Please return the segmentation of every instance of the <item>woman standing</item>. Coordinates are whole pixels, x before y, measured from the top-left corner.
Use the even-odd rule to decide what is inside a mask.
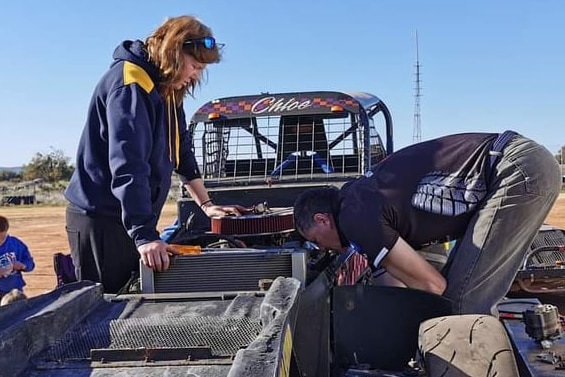
[[[238,205],[226,206],[214,205],[208,196],[195,158],[191,137],[187,129],[182,99],[188,94],[192,95],[207,64],[220,62],[220,49],[208,27],[190,15],[167,19],[147,40],[124,41],[114,51],[112,64],[96,86],[89,106],[86,124],[79,143],[75,170],[65,194],[68,201],[66,227],[77,279],[97,281],[103,284],[105,292],[116,293],[127,283],[133,271],[138,270],[140,257],[145,265],[157,271],[167,270],[170,262],[168,253],[174,251],[160,239],[156,226],[171,185],[171,174],[175,171],[191,195],[208,216],[238,214],[244,209]]]

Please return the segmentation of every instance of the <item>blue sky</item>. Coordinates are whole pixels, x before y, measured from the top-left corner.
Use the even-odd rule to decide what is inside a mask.
[[[45,1],[17,0],[0,4],[0,166],[9,167],[28,163],[36,153],[48,153],[53,148],[62,150],[73,161],[93,87],[110,64],[112,51],[123,39],[144,39],[168,17],[184,14],[194,14],[212,28],[217,39],[226,44],[222,63],[209,67],[207,81],[193,99],[187,98],[185,108],[188,117],[202,104],[217,97],[265,92],[320,90],[366,91],[375,94],[387,104],[393,115],[396,148],[412,144],[414,109],[415,65],[415,29],[419,35],[421,74],[421,116],[422,140],[450,133],[473,131],[496,132],[511,128],[542,143],[555,153],[565,141],[565,1],[479,0],[472,1],[330,0],[323,1],[287,0],[283,1],[229,0],[185,1],[98,0],[94,1]]]

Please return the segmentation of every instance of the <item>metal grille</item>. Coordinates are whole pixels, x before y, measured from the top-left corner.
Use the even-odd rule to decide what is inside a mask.
[[[252,342],[261,330],[261,326],[258,320],[245,317],[221,317],[199,316],[197,317],[160,317],[117,319],[94,324],[83,325],[67,333],[64,338],[58,341],[40,358],[47,362],[52,361],[61,361],[84,360],[89,359],[91,349],[125,349],[148,348],[176,348],[206,346],[210,347],[214,357],[229,357],[234,355],[238,350]]]
[[[166,273],[153,273],[149,276],[142,275],[142,288],[145,293],[213,292],[254,291],[259,290],[259,280],[264,279],[274,279],[279,276],[293,277],[292,262],[292,250],[280,250],[275,251],[263,250],[216,252],[207,252],[197,255],[178,256]],[[149,292],[145,290],[145,279],[152,279],[153,286]]]
[[[558,229],[554,229],[552,230],[543,230],[539,232],[534,240],[531,245],[530,249],[533,250],[546,246],[565,246],[565,231]]]
[[[554,246],[552,247],[548,247],[536,249],[535,255],[533,254],[526,267],[557,267],[565,261],[565,246],[558,247]]]
[[[557,263],[561,263],[565,262],[565,231],[558,229],[553,229],[551,230],[543,230],[539,232],[530,247],[531,258],[527,259],[526,262],[525,268],[538,267],[557,267]]]
[[[345,113],[343,117],[315,115],[295,116],[261,116],[208,122],[194,126],[195,151],[198,160],[202,162],[204,176],[208,182],[223,182],[252,180],[272,178],[279,180],[318,176],[339,177],[361,174],[363,170],[361,157],[367,152],[365,146],[365,136],[362,129],[357,127],[358,122],[357,115]],[[380,146],[380,139],[376,136],[374,142],[376,148]]]

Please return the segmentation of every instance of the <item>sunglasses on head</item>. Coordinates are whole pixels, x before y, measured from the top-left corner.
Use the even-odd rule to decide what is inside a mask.
[[[210,50],[214,49],[217,45],[218,48],[223,48],[224,44],[217,43],[214,37],[209,36],[205,37],[187,39],[183,44],[186,45],[201,45],[205,48],[209,50]]]

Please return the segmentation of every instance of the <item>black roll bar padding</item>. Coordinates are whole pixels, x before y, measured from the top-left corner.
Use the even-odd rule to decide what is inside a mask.
[[[392,117],[390,111],[384,103],[385,102],[379,101],[368,113],[369,118],[371,118],[380,111],[382,112],[385,119],[386,135],[386,147],[387,155],[391,154],[394,150]]]

